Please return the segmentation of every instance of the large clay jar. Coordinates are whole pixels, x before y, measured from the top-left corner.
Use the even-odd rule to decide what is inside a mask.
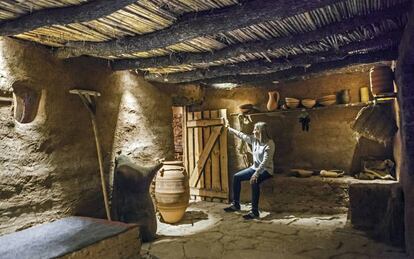
[[[168,223],[175,223],[181,220],[189,203],[189,182],[187,174],[182,161],[163,161],[163,167],[157,172],[155,184],[155,193],[156,205],[164,221]]]
[[[267,104],[267,110],[269,111],[273,111],[277,109],[278,108],[278,104],[280,97],[279,93],[276,91],[270,91],[269,93],[268,91],[269,98]]]
[[[381,66],[375,66],[370,69],[370,83],[371,91],[374,97],[386,93],[390,93],[394,92],[393,81],[393,73],[390,67],[388,66],[383,65]]]

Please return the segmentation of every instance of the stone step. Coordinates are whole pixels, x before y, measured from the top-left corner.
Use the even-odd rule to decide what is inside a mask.
[[[137,225],[84,217],[68,217],[53,222],[36,226],[17,232],[5,235],[0,237],[0,258],[5,259],[9,259],[62,258],[139,258],[141,243],[139,236],[139,229]]]
[[[359,180],[349,176],[337,178],[325,178],[318,176],[314,176],[306,178],[289,177],[282,174],[276,174],[274,177],[261,184],[261,193],[259,205],[259,209],[270,211],[283,213],[284,212],[295,213],[326,214],[330,214],[347,213],[349,206],[349,189],[351,184],[394,184],[396,181],[382,180],[377,180],[369,181]],[[251,190],[249,182],[242,182],[241,202],[251,202]]]

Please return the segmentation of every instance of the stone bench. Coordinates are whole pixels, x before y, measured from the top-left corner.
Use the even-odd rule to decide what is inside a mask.
[[[141,242],[139,236],[139,229],[137,225],[84,217],[69,217],[48,223],[36,226],[17,232],[5,235],[0,237],[0,258],[5,259],[9,259],[62,258],[140,258],[140,254]]]
[[[369,181],[359,180],[349,176],[337,178],[323,178],[319,176],[314,176],[306,178],[289,177],[283,174],[277,174],[271,179],[264,182],[261,186],[261,194],[259,208],[263,210],[278,212],[322,214],[328,214],[347,213],[350,205],[349,189],[351,185],[356,184],[364,185],[368,186],[373,185],[389,186],[395,184],[395,181],[377,180]],[[244,202],[251,202],[251,189],[248,182],[243,182],[242,187],[241,200]]]

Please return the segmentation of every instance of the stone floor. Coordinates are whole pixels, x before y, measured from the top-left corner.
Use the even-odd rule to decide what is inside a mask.
[[[143,244],[141,252],[143,258],[166,258],[170,259],[181,258],[233,258],[240,259],[247,258],[251,259],[272,258],[341,258],[408,258],[400,248],[391,247],[374,241],[367,237],[365,233],[351,228],[347,223],[345,213],[331,216],[274,214],[262,211],[260,219],[249,221],[244,220],[241,216],[248,211],[248,207],[243,205],[241,213],[226,213],[222,210],[227,204],[204,202],[193,202],[187,210],[185,217],[180,223],[172,225],[159,222],[158,227],[158,237],[154,242]]]

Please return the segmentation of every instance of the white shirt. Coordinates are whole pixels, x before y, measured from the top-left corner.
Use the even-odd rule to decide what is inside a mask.
[[[250,168],[256,170],[257,175],[263,172],[263,171],[267,171],[269,174],[273,175],[274,168],[273,161],[273,157],[275,150],[275,145],[274,140],[270,139],[265,143],[261,143],[258,139],[253,136],[248,135],[229,127],[229,131],[247,143],[252,145],[253,155],[253,164]]]

